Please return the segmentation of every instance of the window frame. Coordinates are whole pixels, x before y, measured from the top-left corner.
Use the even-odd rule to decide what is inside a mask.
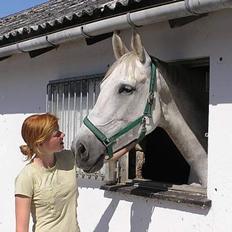
[[[178,185],[160,182],[152,181],[144,179],[141,180],[137,179],[128,179],[129,167],[128,165],[129,161],[129,151],[128,154],[124,156],[114,165],[110,164],[117,169],[117,175],[109,175],[116,179],[111,179],[105,184],[101,186],[101,189],[108,191],[117,192],[132,195],[161,200],[165,200],[173,202],[185,204],[198,207],[202,209],[206,209],[211,207],[211,200],[207,196],[207,188],[203,188],[199,186],[194,186],[186,184]],[[206,66],[210,69],[209,57],[205,57],[203,58],[192,59],[169,61],[168,63],[172,65],[180,64],[195,67],[202,67]],[[209,72],[206,77],[207,80],[205,84],[209,95]],[[204,135],[208,138],[208,132]],[[113,168],[110,172],[116,172]]]

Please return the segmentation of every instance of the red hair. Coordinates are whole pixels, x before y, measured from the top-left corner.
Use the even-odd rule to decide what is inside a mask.
[[[44,113],[46,114],[37,114],[30,116],[24,120],[21,131],[21,135],[26,143],[26,145],[19,146],[21,151],[26,157],[27,155],[27,160],[31,159],[34,154],[38,152],[38,145],[44,142],[48,139],[49,139],[52,134],[55,130],[59,130],[58,119],[56,116],[49,113]]]

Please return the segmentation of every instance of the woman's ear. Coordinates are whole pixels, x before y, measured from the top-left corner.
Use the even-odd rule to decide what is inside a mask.
[[[130,51],[126,48],[126,47],[124,43],[123,43],[121,38],[117,32],[114,32],[113,35],[112,40],[112,44],[115,58],[118,59],[126,53]]]
[[[34,146],[34,149],[36,153],[41,153],[41,149],[43,145],[43,142],[38,142],[40,143],[36,143]]]

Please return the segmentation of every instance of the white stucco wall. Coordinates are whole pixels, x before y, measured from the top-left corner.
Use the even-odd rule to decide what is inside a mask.
[[[171,29],[166,22],[148,26],[139,29],[145,47],[149,53],[163,60],[169,60],[195,58],[210,56],[210,91],[209,124],[208,196],[212,201],[212,207],[208,210],[202,210],[184,205],[115,193],[106,192],[98,188],[101,183],[93,180],[79,179],[79,185],[78,216],[82,232],[119,232],[139,232],[148,231],[171,232],[175,231],[182,232],[232,232],[232,199],[231,195],[232,187],[232,158],[231,154],[232,136],[232,125],[231,121],[232,111],[232,80],[231,76],[232,70],[232,33],[231,29],[232,15],[232,10],[224,10],[179,28]],[[91,46],[86,46],[83,40],[62,45],[57,49],[33,59],[27,54],[17,54],[6,60],[0,62],[0,139],[1,143],[0,150],[1,157],[0,168],[0,232],[14,232],[14,180],[17,174],[24,164],[18,147],[22,144],[20,130],[23,119],[32,113],[45,111],[45,104],[46,86],[49,80],[103,72],[107,69],[107,65],[114,61],[111,45],[111,40],[109,39]],[[130,30],[122,34],[129,43]]]

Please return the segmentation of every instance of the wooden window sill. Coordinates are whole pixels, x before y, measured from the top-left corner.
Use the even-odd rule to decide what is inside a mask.
[[[162,200],[171,201],[176,203],[180,203],[199,207],[203,209],[211,208],[211,200],[207,199],[206,189],[200,187],[188,185],[176,185],[166,184],[149,181],[143,181],[145,180],[138,181],[134,181],[130,182],[122,184],[123,183],[112,185],[104,185],[100,187],[100,189],[128,194]]]

